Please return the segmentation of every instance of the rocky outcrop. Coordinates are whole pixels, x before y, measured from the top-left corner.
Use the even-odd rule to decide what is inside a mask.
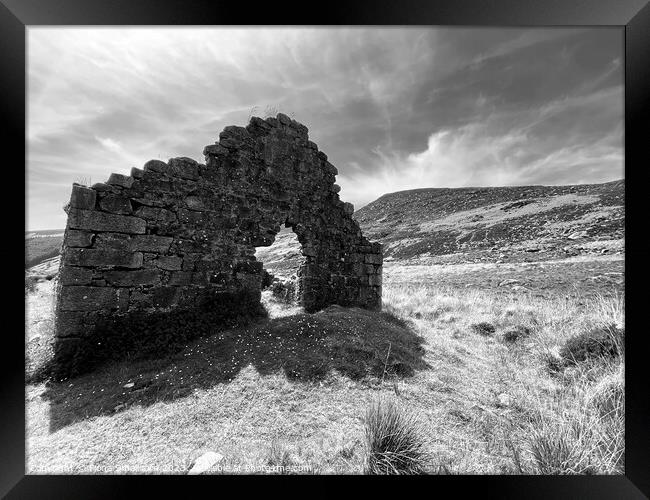
[[[256,247],[271,245],[282,224],[292,228],[301,244],[304,261],[298,272],[298,301],[309,313],[333,304],[381,309],[382,251],[379,243],[372,243],[363,236],[357,222],[352,218],[353,206],[340,200],[335,179],[337,170],[309,139],[306,127],[282,114],[270,119],[252,118],[247,127],[229,126],[222,131],[217,143],[204,147],[205,164],[183,157],[164,162],[152,159],[141,169],[133,168],[130,177],[113,173],[107,181],[89,187],[73,184],[62,250],[61,270],[57,286],[56,337],[68,340],[68,346],[87,335],[100,317],[127,315],[135,311],[156,313],[177,308],[193,308],[198,302],[245,291],[259,302],[263,276],[262,264],[254,256]]]

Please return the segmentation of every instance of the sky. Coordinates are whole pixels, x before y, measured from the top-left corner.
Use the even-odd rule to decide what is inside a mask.
[[[308,127],[309,135],[339,171],[340,197],[359,208],[387,192],[428,187],[501,186],[539,184],[551,185],[605,182],[623,178],[623,31],[618,28],[475,28],[469,27],[297,28],[209,27],[131,28],[27,27],[27,230],[65,228],[64,204],[68,201],[73,181],[88,184],[106,181],[112,172],[127,174],[149,160],[187,156],[203,163],[202,148],[218,140],[218,134],[226,125],[246,125],[250,117],[284,112]]]

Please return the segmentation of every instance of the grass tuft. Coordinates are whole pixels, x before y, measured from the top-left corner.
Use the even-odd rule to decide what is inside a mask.
[[[274,439],[271,444],[266,457],[265,465],[276,471],[280,474],[289,474],[293,466],[296,465],[289,450],[285,447],[279,444],[277,440]]]
[[[591,390],[589,394],[589,402],[598,412],[601,417],[607,419],[621,419],[623,414],[625,394],[624,381],[624,375],[621,365],[617,372],[604,376]]]
[[[364,470],[366,474],[375,475],[403,475],[422,474],[426,473],[428,458],[425,444],[422,438],[422,427],[413,415],[406,413],[391,400],[380,400],[371,405],[366,412],[365,423],[366,457]]]
[[[615,405],[608,413],[599,416],[582,408],[563,412],[550,418],[540,418],[530,427],[529,446],[533,459],[535,473],[547,475],[582,474],[624,474],[624,426],[623,395],[614,399]]]
[[[534,429],[530,439],[531,450],[538,473],[545,475],[580,474],[594,472],[587,459],[585,448],[580,441],[579,433],[573,427],[556,425]]]
[[[624,329],[618,327],[614,325],[609,325],[602,327],[598,327],[568,339],[558,353],[566,365],[575,365],[581,362],[599,359],[600,358],[614,358],[619,356],[623,352],[624,340]]]
[[[504,332],[503,336],[503,340],[508,343],[513,343],[520,339],[520,338],[524,338],[530,336],[530,329],[524,326],[519,325],[515,328]]]
[[[472,330],[480,335],[489,336],[495,333],[496,329],[491,323],[485,322],[476,323],[471,325]]]

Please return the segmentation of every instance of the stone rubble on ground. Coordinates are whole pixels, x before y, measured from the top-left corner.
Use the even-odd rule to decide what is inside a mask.
[[[187,475],[199,475],[210,470],[216,464],[224,459],[223,455],[212,451],[209,451],[200,456],[194,463],[187,473]]]
[[[508,407],[511,405],[512,401],[512,397],[509,395],[505,393],[500,393],[497,398],[498,400],[498,405],[502,407]]]

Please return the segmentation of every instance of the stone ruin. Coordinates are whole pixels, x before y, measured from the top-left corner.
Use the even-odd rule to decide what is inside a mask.
[[[382,251],[379,243],[367,241],[353,217],[353,205],[340,201],[336,181],[337,170],[309,138],[307,128],[283,114],[265,119],[253,117],[246,127],[228,126],[219,134],[219,142],[204,147],[205,165],[184,157],[164,161],[151,160],[141,169],[133,168],[130,177],[113,173],[107,182],[87,187],[74,183],[69,205],[56,296],[56,340],[71,347],[86,335],[100,318],[128,315],[135,311],[151,313],[194,307],[200,300],[244,291],[260,302],[264,266],[255,257],[256,247],[272,245],[282,224],[292,228],[299,240],[304,261],[298,271],[297,297],[306,312],[314,312],[333,304],[381,310]]]

